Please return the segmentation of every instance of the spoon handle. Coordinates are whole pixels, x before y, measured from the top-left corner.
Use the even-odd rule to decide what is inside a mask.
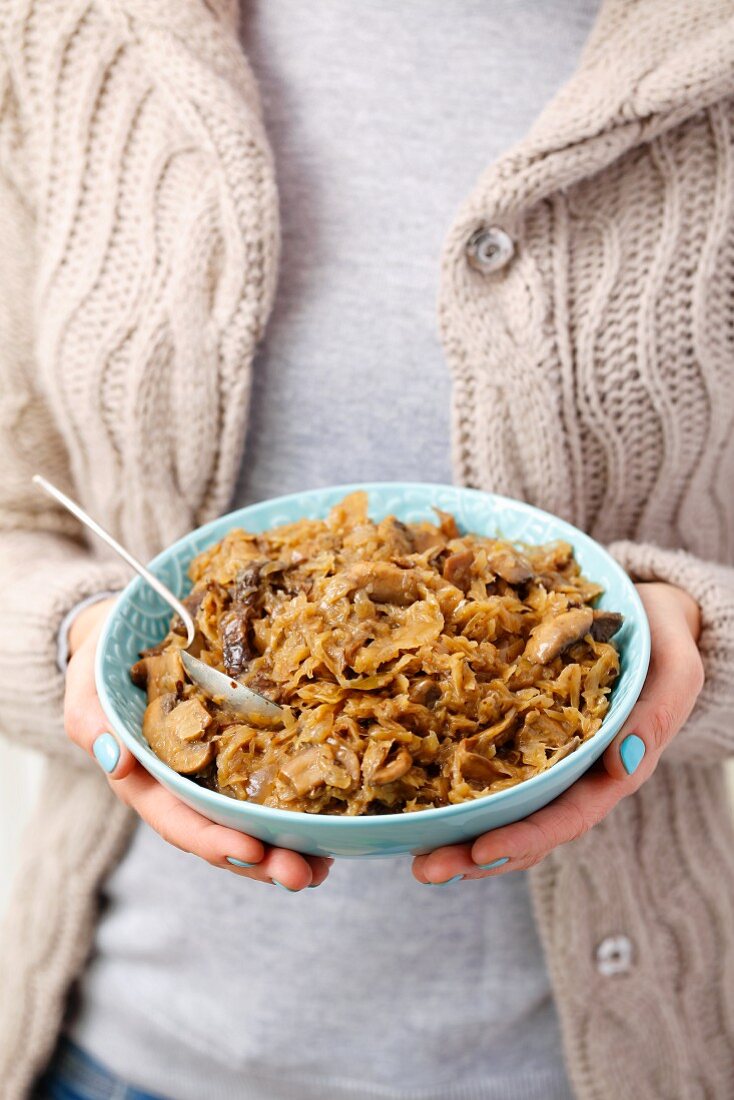
[[[195,627],[192,617],[186,608],[162,582],[82,509],[80,505],[70,498],[41,475],[35,474],[32,481],[54,498],[130,565],[182,619],[187,633],[187,647],[192,644],[195,634]]]

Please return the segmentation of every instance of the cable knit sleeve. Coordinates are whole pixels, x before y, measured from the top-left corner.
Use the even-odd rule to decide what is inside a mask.
[[[262,125],[256,84],[232,31],[238,6],[227,0],[137,0],[133,3],[68,1],[60,18],[58,3],[12,4],[14,15],[0,21],[0,222],[3,232],[0,283],[0,618],[0,731],[46,751],[77,752],[62,735],[63,679],[56,665],[57,633],[66,613],[88,594],[124,585],[128,574],[83,537],[79,525],[49,502],[29,481],[40,471],[81,501],[85,508],[145,561],[184,532],[224,511],[237,470],[247,417],[250,365],[274,296],[279,236],[273,161]]]
[[[31,304],[37,279],[37,216],[33,203],[34,181],[27,169],[22,118],[14,88],[0,52],[0,223],[3,228],[3,255],[0,288],[0,568],[3,595],[0,604],[0,732],[33,748],[82,760],[81,754],[64,736],[62,719],[64,678],[57,665],[57,634],[66,613],[80,600],[100,590],[120,588],[127,582],[129,571],[115,560],[102,559],[81,537],[79,527],[30,483],[33,472],[41,471],[73,492],[68,453],[44,394],[34,349],[37,333]]]
[[[699,642],[705,673],[705,685],[689,722],[666,751],[666,759],[678,758],[692,763],[710,763],[734,754],[734,600],[734,568],[702,560],[682,551],[663,549],[651,544],[618,541],[611,544],[609,551],[636,582],[657,581],[673,584],[687,591],[700,606],[702,626]]]

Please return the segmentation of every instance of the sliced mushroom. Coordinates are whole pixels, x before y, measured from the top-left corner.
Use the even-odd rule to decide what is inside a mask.
[[[191,741],[200,740],[206,730],[212,724],[212,717],[198,698],[193,697],[178,704],[168,715],[167,722],[172,731],[183,741]]]
[[[592,637],[599,642],[608,642],[615,633],[619,630],[623,623],[624,619],[623,615],[617,612],[605,610],[594,610],[592,624],[590,630]]]
[[[406,746],[400,746],[394,759],[384,764],[392,748],[393,742],[389,740],[384,742],[371,741],[368,745],[363,758],[362,769],[366,779],[372,786],[381,786],[403,777],[413,767],[413,759]]]
[[[466,780],[472,780],[487,784],[512,772],[507,768],[499,757],[490,759],[477,753],[468,750],[464,742],[456,750],[454,762],[454,767],[461,777]]]
[[[466,594],[471,584],[471,568],[474,561],[474,555],[471,548],[451,554],[444,563],[443,570],[443,577]]]
[[[160,759],[178,773],[184,775],[196,775],[210,764],[214,756],[215,748],[212,742],[183,740],[178,731],[178,724],[175,713],[178,708],[178,697],[172,693],[157,695],[149,704],[144,714],[142,732],[149,745]]]
[[[401,568],[393,563],[381,561],[373,562],[358,562],[349,567],[341,577],[337,578],[338,583],[334,588],[334,595],[343,595],[355,589],[364,589],[374,602],[395,604],[403,606],[408,606],[420,598],[417,580],[413,570]]]
[[[163,694],[171,693],[176,694],[178,685],[182,685],[186,680],[178,649],[169,649],[158,654],[146,656],[134,664],[130,671],[131,680],[139,687],[146,688],[149,702]]]
[[[497,542],[487,549],[488,565],[491,571],[510,584],[515,585],[525,583],[534,577],[534,570],[530,562],[525,556],[508,544]]]
[[[298,753],[291,758],[281,767],[280,774],[288,780],[298,796],[303,796],[324,782],[320,764],[320,755],[317,747],[312,747]]]
[[[441,697],[441,689],[435,681],[429,678],[422,678],[411,685],[409,692],[411,701],[428,708],[432,708]]]
[[[233,598],[227,613],[221,617],[220,631],[223,661],[227,674],[237,678],[257,653],[253,633],[252,623],[261,600],[263,584],[271,574],[280,572],[288,566],[282,561],[251,560],[237,573],[231,593]]]
[[[543,621],[533,630],[524,651],[524,658],[535,664],[548,664],[567,648],[584,637],[590,630],[593,620],[593,612],[590,607],[575,608]]]
[[[221,618],[220,628],[223,662],[228,676],[237,677],[249,663],[255,655],[255,651],[252,640],[252,629],[251,622],[253,614],[253,607],[243,605],[237,605]]]

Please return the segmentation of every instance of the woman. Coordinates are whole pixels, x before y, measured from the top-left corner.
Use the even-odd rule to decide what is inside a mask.
[[[237,43],[233,4],[175,0],[52,4],[9,4],[3,31],[2,195],[7,254],[3,284],[3,566],[6,579],[0,657],[3,729],[48,753],[51,764],[4,937],[1,1074],[8,1097],[39,1095],[164,1095],[371,1097],[728,1097],[734,1090],[731,987],[734,868],[721,762],[731,751],[734,526],[731,367],[733,11],[723,0],[609,0],[560,6],[517,4],[513,22],[493,4],[370,5],[354,20],[355,5],[245,5],[243,44],[263,82],[283,193],[284,261],[273,320],[278,232],[275,183],[254,80]],[[653,663],[642,699],[599,765],[560,800],[526,821],[413,861],[417,883],[453,883],[451,891],[421,890],[401,862],[341,865],[277,850],[204,821],[160,790],[106,731],[91,668],[100,624],[126,575],[27,486],[35,468],[70,484],[85,506],[143,557],[232,504],[290,489],[363,477],[446,479],[448,375],[430,334],[430,252],[458,188],[484,170],[443,241],[439,311],[442,346],[452,374],[454,477],[460,482],[521,497],[569,518],[606,543],[638,583],[653,627]],[[55,667],[56,639],[72,652],[66,679]],[[250,364],[263,337],[255,370],[249,430]]]

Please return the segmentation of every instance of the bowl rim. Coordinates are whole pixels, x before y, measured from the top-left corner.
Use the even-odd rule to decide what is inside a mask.
[[[134,576],[121,592],[100,633],[95,656],[95,682],[101,706],[115,731],[132,754],[148,772],[163,784],[178,788],[184,793],[193,788],[196,801],[203,807],[226,808],[228,812],[283,825],[308,824],[314,828],[340,827],[353,830],[395,827],[395,823],[419,820],[428,823],[443,817],[461,817],[485,803],[497,806],[517,796],[518,791],[533,793],[552,775],[558,779],[593,751],[591,746],[604,742],[603,752],[629,716],[641,693],[649,667],[651,644],[649,622],[642,602],[631,578],[603,545],[565,519],[526,502],[488,491],[445,483],[423,482],[356,482],[319,487],[257,501],[217,517],[183,535],[155,556],[147,566],[153,572],[194,537],[208,536],[228,520],[259,507],[280,505],[337,492],[345,496],[354,491],[383,492],[393,490],[430,492],[448,490],[510,508],[515,511],[550,520],[561,528],[559,536],[572,543],[575,552],[579,543],[601,553],[612,572],[626,589],[637,612],[635,627],[639,632],[641,648],[639,664],[628,672],[632,681],[631,700],[626,709],[607,726],[606,717],[597,733],[552,767],[511,787],[464,802],[412,812],[352,816],[310,813],[267,806],[245,800],[235,799],[200,785],[170,768],[152,750],[129,733],[110,697],[104,677],[104,664],[111,633],[125,599],[146,583],[141,576]],[[238,526],[235,520],[229,529]],[[222,539],[227,531],[216,536]]]

